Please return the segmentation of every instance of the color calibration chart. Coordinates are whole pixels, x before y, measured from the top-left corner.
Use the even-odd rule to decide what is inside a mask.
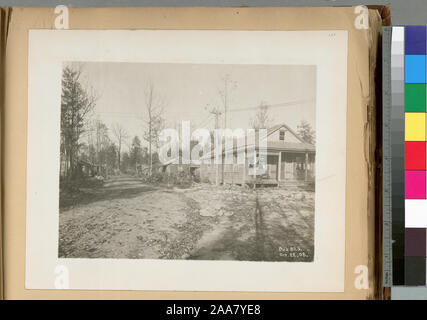
[[[427,233],[427,183],[426,174],[427,170],[426,151],[426,36],[426,26],[406,26],[397,31],[397,41],[400,35],[401,44],[396,47],[402,49],[402,55],[399,62],[397,57],[395,62],[404,63],[404,72],[400,86],[403,90],[404,106],[404,184],[405,188],[404,213],[404,285],[426,285]],[[392,80],[398,81],[394,84],[399,88],[399,76],[392,66]],[[393,61],[393,43],[392,45],[392,65]],[[398,108],[398,104],[392,106]],[[402,71],[402,67],[397,69]]]
[[[383,28],[383,214],[383,278],[384,286],[427,286],[427,166],[426,145],[427,141],[426,78],[426,26],[404,26]]]

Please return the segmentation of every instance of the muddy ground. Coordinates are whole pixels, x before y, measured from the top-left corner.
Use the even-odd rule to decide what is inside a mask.
[[[197,184],[187,189],[179,189],[171,187],[146,185],[136,178],[130,177],[111,178],[101,187],[81,188],[71,196],[62,194],[59,224],[59,257],[78,258],[181,259],[273,261],[312,261],[314,253],[314,192],[303,190],[297,187],[265,188],[252,189],[238,186],[217,186],[206,184]]]

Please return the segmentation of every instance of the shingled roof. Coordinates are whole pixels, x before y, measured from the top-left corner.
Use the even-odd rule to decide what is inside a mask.
[[[282,128],[284,128],[292,134],[299,142],[269,141],[267,143],[267,150],[281,151],[312,152],[316,151],[315,145],[305,142],[300,136],[287,125],[282,123],[274,126],[267,129],[267,134],[265,137],[265,139],[272,134]],[[246,143],[243,147],[238,148],[235,142],[236,139],[234,139],[233,148],[228,149],[223,151],[223,153],[228,153],[242,150],[243,149],[245,150],[249,147],[253,146]],[[215,155],[211,152],[202,158],[211,158]],[[259,143],[259,139],[257,137],[255,140],[255,148],[258,148]],[[258,130],[255,131],[258,132]]]

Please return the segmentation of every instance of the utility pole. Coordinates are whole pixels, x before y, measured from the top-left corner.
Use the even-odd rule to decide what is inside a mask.
[[[220,108],[212,108],[212,109],[208,111],[215,116],[215,129],[218,129],[219,127],[219,118],[222,114],[222,112],[218,109]],[[219,185],[219,171],[218,164],[215,164],[215,153],[214,156],[214,163],[216,170],[216,185]],[[216,145],[215,144],[214,151],[216,147]],[[221,152],[222,154],[222,149]]]
[[[224,129],[228,128],[227,127],[227,118],[228,100],[228,78],[226,78],[224,82]]]
[[[212,115],[213,113],[215,117],[215,129],[218,129],[219,127],[219,118],[222,114],[222,113],[218,108],[214,108],[209,111]]]
[[[223,85],[223,89],[218,91],[221,97],[221,98],[224,110],[224,129],[228,128],[227,127],[227,119],[229,94],[230,94],[232,90],[236,88],[236,82],[232,80],[232,79],[229,74],[226,74],[222,79]],[[225,155],[221,150],[222,162],[222,182],[224,185],[224,174],[225,168],[224,161]]]

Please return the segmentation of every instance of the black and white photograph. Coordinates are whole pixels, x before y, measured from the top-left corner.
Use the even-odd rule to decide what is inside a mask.
[[[169,30],[74,30],[61,31],[32,30],[30,34],[27,179],[27,192],[26,287],[57,289],[57,273],[67,273],[69,289],[137,290],[334,292],[343,290],[345,246],[346,176],[347,31],[305,31]]]
[[[74,61],[62,63],[60,137],[58,258],[266,261],[271,262],[313,262],[315,250],[316,102],[316,65],[287,65],[96,62]]]

